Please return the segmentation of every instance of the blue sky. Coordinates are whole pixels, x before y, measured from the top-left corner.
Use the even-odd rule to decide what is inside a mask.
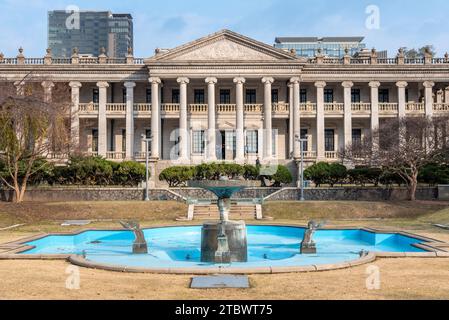
[[[26,1],[8,0],[0,0],[0,20],[2,24],[2,34],[0,38],[0,51],[7,56],[15,56],[19,46],[23,46],[27,57],[40,57],[44,55],[47,44],[47,10],[64,9],[70,5],[76,5],[82,10],[110,10],[116,13],[131,13],[134,18],[135,56],[144,57],[151,56],[157,47],[170,48],[198,38],[221,29],[226,28],[267,43],[272,44],[276,36],[365,36],[368,46],[389,50],[389,55],[394,55],[400,46],[415,47],[431,44],[435,46],[440,57],[449,49],[449,20],[447,16],[449,9],[449,1],[445,0],[368,0],[218,0],[214,1],[208,0],[131,0],[127,1],[107,0],[98,1],[30,0]],[[380,29],[368,30],[364,24],[368,16],[365,11],[368,5],[377,5],[380,10]]]

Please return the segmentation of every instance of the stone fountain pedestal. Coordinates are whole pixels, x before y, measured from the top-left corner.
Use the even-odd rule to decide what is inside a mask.
[[[208,221],[203,224],[202,233],[201,261],[207,263],[226,264],[236,262],[247,262],[248,258],[247,253],[247,233],[245,221],[230,221],[229,217],[231,206],[231,198],[233,194],[246,188],[257,186],[257,182],[251,181],[242,181],[221,179],[217,181],[191,181],[188,186],[192,187],[201,188],[209,191],[215,194],[218,198],[218,207],[220,214],[220,221]]]

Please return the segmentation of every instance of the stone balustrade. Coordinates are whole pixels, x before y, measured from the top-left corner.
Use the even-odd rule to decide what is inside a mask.
[[[371,111],[371,103],[365,103],[361,102],[359,103],[353,103],[351,104],[351,108],[354,113],[370,113]]]
[[[424,103],[420,103],[410,102],[406,104],[406,111],[412,113],[418,112],[419,113],[424,113],[425,111],[425,105]]]

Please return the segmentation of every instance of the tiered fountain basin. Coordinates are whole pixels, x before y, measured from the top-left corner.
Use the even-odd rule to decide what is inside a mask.
[[[371,262],[378,256],[387,257],[427,257],[440,255],[426,245],[437,242],[431,239],[400,233],[379,233],[368,229],[318,230],[314,237],[317,244],[317,254],[300,254],[300,245],[306,228],[294,226],[252,226],[247,226],[247,262],[235,262],[223,264],[201,262],[201,250],[202,226],[171,227],[153,228],[143,230],[149,249],[148,254],[132,254],[134,236],[133,232],[125,230],[109,231],[85,231],[78,234],[66,235],[50,235],[20,244],[18,249],[11,255],[23,259],[38,259],[65,258],[77,265],[88,267],[117,271],[160,273],[182,273],[201,274],[224,273],[267,273],[315,271],[344,268]]]

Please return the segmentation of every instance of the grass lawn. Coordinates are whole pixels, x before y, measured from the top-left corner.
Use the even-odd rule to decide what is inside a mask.
[[[228,299],[414,299],[449,299],[449,259],[381,259],[374,262],[381,270],[381,290],[371,292],[365,288],[366,265],[350,269],[316,273],[250,276],[252,288],[248,290],[188,290],[191,276],[128,274],[86,269],[81,269],[81,289],[74,291],[65,289],[67,263],[62,261],[0,261],[0,299]],[[143,226],[161,225],[182,225],[175,218],[186,214],[187,206],[176,202],[75,202],[71,203],[26,203],[19,205],[0,203],[0,228],[18,224],[26,224],[21,227],[0,232],[0,243],[43,232],[65,232],[79,229],[60,226],[61,221],[68,219],[89,219],[95,221],[88,227],[118,227],[117,221],[121,219],[139,219]],[[308,219],[327,220],[329,225],[367,226],[385,229],[399,229],[443,240],[449,241],[449,232],[433,227],[430,223],[449,223],[449,203],[435,202],[309,202],[305,203],[291,202],[269,202],[264,207],[264,214],[275,218],[274,223],[305,223]]]

